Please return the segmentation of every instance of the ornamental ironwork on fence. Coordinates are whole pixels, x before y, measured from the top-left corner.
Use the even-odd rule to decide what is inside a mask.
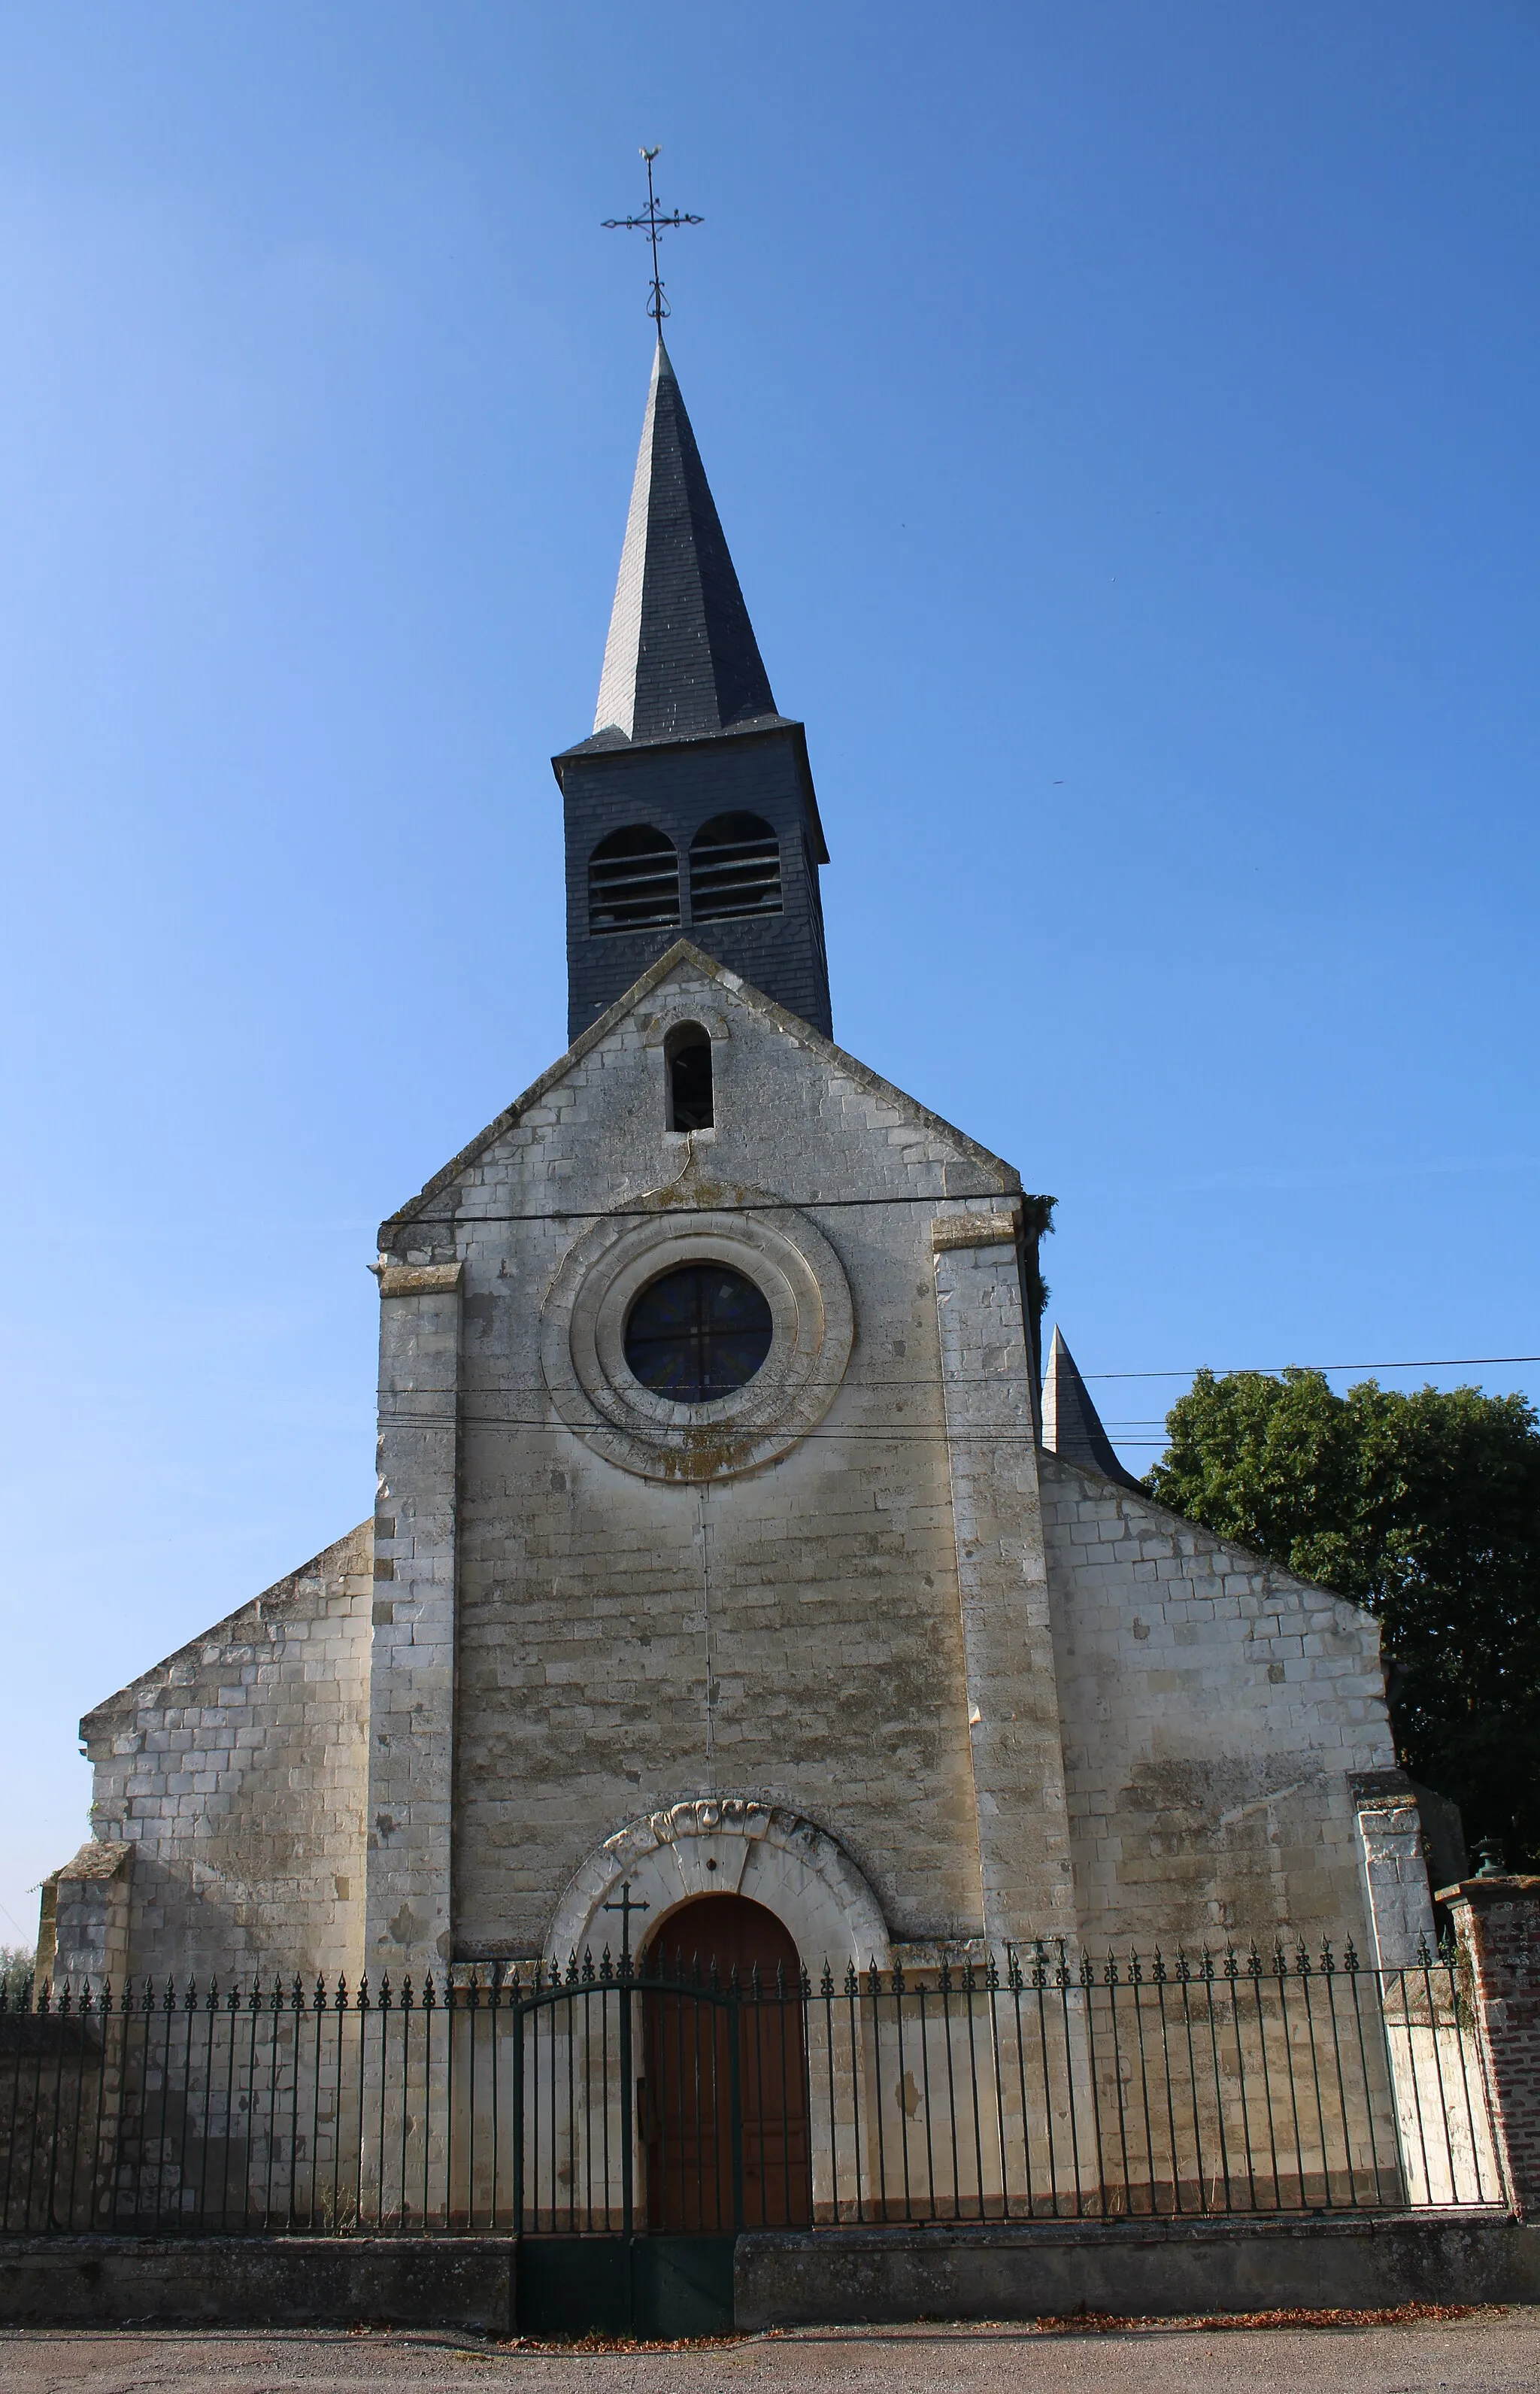
[[[680,1957],[466,1966],[416,1982],[328,1980],[0,1988],[0,2226],[7,2232],[488,2232],[534,2236],[730,2235],[744,2228],[1307,2213],[1495,2203],[1502,2196],[1478,2040],[1458,1963],[1426,1953],[1407,1970],[1375,1971],[1332,1949],[1086,1958],[1040,1945],[987,1961],[743,1984]]]

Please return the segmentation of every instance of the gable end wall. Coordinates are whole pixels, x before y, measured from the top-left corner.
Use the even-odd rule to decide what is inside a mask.
[[[127,1966],[131,1976],[220,1972],[281,1962],[289,1969],[357,1972],[362,1959],[368,1671],[373,1582],[373,1524],[365,1523],[86,1716],[80,1730],[94,1769],[93,1836],[133,1844],[133,1909]]]
[[[1349,1774],[1394,1768],[1375,1621],[1358,1608],[1262,1560],[1096,1475],[1045,1455],[1041,1487],[1081,1931],[1091,1944],[1270,1943],[1275,1935],[1353,1938],[1361,1956],[1371,1954]]]

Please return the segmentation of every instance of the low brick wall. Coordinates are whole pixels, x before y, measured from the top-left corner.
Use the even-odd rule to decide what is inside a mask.
[[[514,2248],[509,2239],[270,2237],[155,2239],[91,2236],[20,2238],[0,2243],[0,2322],[8,2324],[100,2324],[150,2322],[248,2326],[346,2326],[357,2323],[448,2327],[504,2335],[511,2333],[514,2314]]]
[[[1090,2223],[1014,2229],[959,2227],[746,2233],[738,2241],[733,2309],[740,2329],[818,2324],[1028,2318],[1089,2312],[1155,2316],[1299,2308],[1375,2308],[1408,2302],[1540,2302],[1540,2230],[1506,2216],[1444,2213],[1415,2218],[1165,2223],[1131,2226]]]

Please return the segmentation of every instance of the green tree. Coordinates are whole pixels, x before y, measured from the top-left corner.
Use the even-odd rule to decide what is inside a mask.
[[[1168,1449],[1144,1482],[1162,1504],[1363,1605],[1381,1619],[1399,1758],[1414,1776],[1460,1803],[1468,1839],[1497,1838],[1510,1867],[1540,1867],[1540,1421],[1522,1396],[1492,1396],[1475,1388],[1389,1392],[1371,1380],[1336,1396],[1322,1374],[1295,1369],[1279,1375],[1201,1373],[1167,1415]]]
[[[31,1978],[33,1971],[35,1957],[33,1950],[20,1945],[0,1944],[0,1984],[13,1990]]]

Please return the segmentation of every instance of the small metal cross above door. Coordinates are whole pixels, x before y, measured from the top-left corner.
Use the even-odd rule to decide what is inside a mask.
[[[652,1908],[646,1901],[633,1899],[628,1881],[622,1883],[619,1901],[606,1901],[600,1908],[607,1913],[619,1912],[622,1917],[622,1968],[624,1973],[628,1966],[630,1959],[629,1923],[631,1914],[644,1912]]]

